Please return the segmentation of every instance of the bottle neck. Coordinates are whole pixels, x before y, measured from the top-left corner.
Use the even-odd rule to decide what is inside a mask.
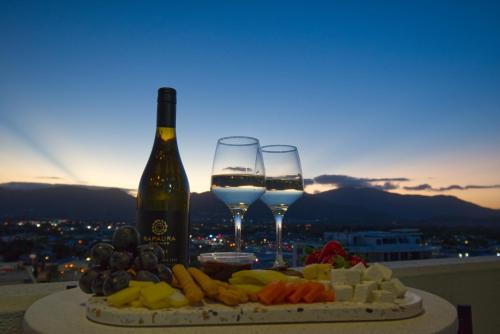
[[[161,101],[163,102],[158,102],[157,109],[157,128],[174,128],[174,134],[175,136],[176,118],[176,104],[171,102],[165,102]]]

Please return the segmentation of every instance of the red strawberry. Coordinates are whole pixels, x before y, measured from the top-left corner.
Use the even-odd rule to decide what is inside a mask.
[[[367,262],[362,258],[361,257],[356,255],[352,255],[350,258],[350,262],[351,266],[353,266],[361,262],[362,263],[366,266],[367,266]]]
[[[305,263],[306,265],[310,264],[319,263],[319,256],[320,252],[321,251],[317,250],[312,252],[306,257]]]
[[[326,263],[333,264],[335,263],[335,255],[333,254],[329,254],[331,255],[327,255],[322,258],[321,259],[321,263],[325,263],[326,265]]]
[[[346,257],[346,253],[345,251],[339,242],[335,240],[331,241],[330,241],[324,245],[319,256],[319,259],[322,260],[324,256],[331,255],[335,255],[335,254],[339,255],[343,257]]]

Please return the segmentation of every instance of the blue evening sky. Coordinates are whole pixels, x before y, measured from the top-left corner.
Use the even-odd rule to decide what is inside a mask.
[[[434,187],[483,185],[491,188],[458,191],[449,193],[488,206],[500,208],[500,151],[500,2],[474,1],[235,1],[215,2],[121,1],[3,1],[0,8],[0,182],[23,181],[78,183],[135,188],[150,151],[154,134],[156,88],[170,85],[178,90],[178,134],[181,153],[194,192],[208,190],[211,164],[217,138],[230,135],[258,136],[262,144],[280,143],[298,145],[305,176],[311,178],[323,174],[339,174],[367,178],[405,177],[410,179],[406,185],[430,184]],[[395,191],[407,193],[401,184]],[[433,195],[437,191],[416,192]]]

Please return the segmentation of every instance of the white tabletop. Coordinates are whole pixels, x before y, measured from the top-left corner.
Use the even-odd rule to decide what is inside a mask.
[[[311,323],[272,324],[209,326],[161,327],[119,327],[103,325],[89,321],[86,317],[86,302],[89,296],[75,288],[50,295],[37,301],[26,311],[23,322],[23,333],[28,334],[46,334],[70,332],[75,333],[89,334],[93,333],[106,334],[205,334],[213,333],[215,329],[218,334],[233,334],[236,328],[239,334],[274,334],[278,333],[317,334],[325,333],[364,334],[411,334],[415,333],[422,334],[430,333],[451,334],[457,334],[458,324],[456,309],[452,304],[437,296],[421,290],[411,289],[423,298],[424,310],[423,314],[414,318],[401,320],[383,321]]]

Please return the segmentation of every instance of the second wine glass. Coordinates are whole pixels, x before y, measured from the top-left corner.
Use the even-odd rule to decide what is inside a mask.
[[[244,216],[249,206],[263,194],[265,190],[265,175],[259,141],[255,138],[239,136],[222,138],[218,140],[213,165],[211,184],[211,191],[228,206],[234,219],[235,229],[235,244],[237,253],[241,251],[241,227]]]
[[[284,216],[288,209],[303,193],[303,182],[302,171],[298,151],[295,146],[285,145],[268,145],[261,148],[266,169],[266,175],[265,180],[266,186],[266,190],[261,199],[271,210],[275,219],[276,229],[276,255],[273,268],[285,268],[287,265],[283,258],[282,241],[282,226]]]

